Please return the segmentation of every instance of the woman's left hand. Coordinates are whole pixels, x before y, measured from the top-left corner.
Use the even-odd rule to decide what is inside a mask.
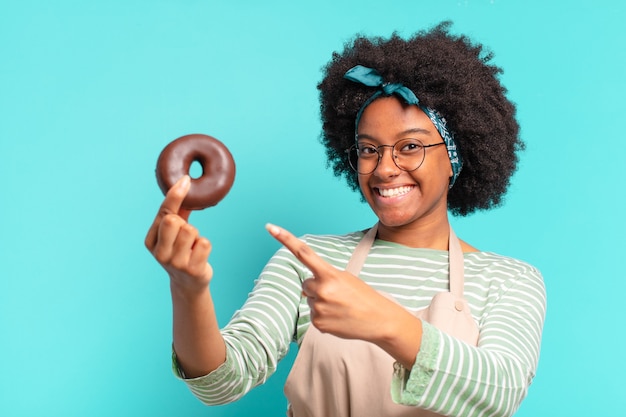
[[[405,318],[408,313],[403,307],[379,293],[360,279],[348,272],[337,269],[325,261],[307,245],[285,229],[268,224],[266,228],[272,236],[284,245],[288,249],[313,273],[313,277],[305,280],[302,285],[303,293],[306,297],[311,310],[311,322],[322,332],[329,333],[342,338],[366,340],[378,344],[384,343],[386,339],[392,337],[393,323],[399,323],[401,318]]]

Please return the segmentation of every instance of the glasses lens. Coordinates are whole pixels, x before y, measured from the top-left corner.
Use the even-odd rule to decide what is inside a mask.
[[[358,151],[356,147],[356,145],[354,145],[348,149],[347,153],[350,166],[354,171],[359,172],[358,168],[359,164]]]
[[[404,139],[394,144],[394,161],[399,168],[406,171],[413,171],[419,168],[423,162],[425,157],[425,148],[422,142],[416,139]]]
[[[368,149],[369,150],[362,153],[360,147],[357,147],[357,145],[353,145],[347,152],[350,166],[353,170],[360,174],[369,174],[375,170],[378,162],[378,154],[376,148]]]
[[[373,145],[366,143],[360,143],[356,145],[357,155],[357,172],[360,174],[368,174],[374,171],[377,166],[381,156],[377,147]]]

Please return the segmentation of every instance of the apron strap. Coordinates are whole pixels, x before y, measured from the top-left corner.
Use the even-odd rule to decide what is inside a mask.
[[[345,270],[358,277],[367,257],[375,239],[377,234],[378,222],[373,227],[368,230],[365,234],[361,240],[356,247],[345,269]]]
[[[458,298],[463,298],[464,294],[464,259],[462,249],[459,240],[450,226],[449,241],[449,284],[451,293]]]

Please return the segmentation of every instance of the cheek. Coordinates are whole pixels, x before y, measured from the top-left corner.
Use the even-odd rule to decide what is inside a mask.
[[[369,175],[362,175],[358,174],[356,175],[357,181],[358,183],[361,188],[367,184],[367,177],[368,179]]]
[[[453,175],[452,167],[450,161],[448,157],[447,151],[444,150],[443,152],[439,153],[437,158],[433,158],[434,162],[436,162],[437,168],[441,173],[446,175],[449,177]]]
[[[362,196],[367,203],[371,205],[373,201],[373,191],[369,185],[369,181],[371,174],[369,175],[359,175],[358,180],[359,188]]]
[[[452,168],[446,153],[445,158],[434,158],[425,160],[424,163],[417,171],[422,171],[418,174],[421,175],[423,180],[425,177],[429,183],[444,183],[448,185],[450,178],[453,174]]]

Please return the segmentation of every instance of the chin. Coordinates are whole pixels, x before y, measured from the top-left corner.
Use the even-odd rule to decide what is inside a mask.
[[[382,213],[380,214],[376,213],[379,221],[381,224],[387,227],[401,227],[411,223],[415,220],[407,216],[397,215],[386,215]]]

